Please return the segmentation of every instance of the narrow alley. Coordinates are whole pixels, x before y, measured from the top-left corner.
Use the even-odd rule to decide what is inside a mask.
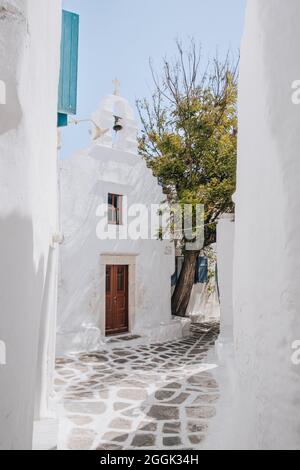
[[[219,330],[218,323],[192,325],[192,336],[177,341],[161,344],[139,345],[139,338],[131,337],[110,340],[103,350],[94,353],[74,355],[57,360],[55,387],[60,414],[59,449],[82,449],[115,450],[144,448],[149,449],[199,449],[205,437],[209,421],[215,414],[214,405],[218,399],[218,386],[210,371],[215,365],[206,362],[207,353],[213,346]]]

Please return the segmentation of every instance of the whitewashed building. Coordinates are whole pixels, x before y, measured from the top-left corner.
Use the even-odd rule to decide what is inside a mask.
[[[61,21],[61,0],[0,0],[0,261],[0,340],[1,344],[0,373],[0,449],[31,449],[34,417],[39,420],[45,417],[47,405],[48,370],[54,357],[51,353],[50,337],[54,327],[56,308],[57,249],[54,241],[58,226],[57,183],[57,107],[60,55]]]
[[[137,123],[132,110],[127,101],[116,93],[105,98],[92,118],[93,140],[88,149],[79,152],[61,164],[61,187],[63,243],[61,251],[57,343],[57,354],[79,351],[94,351],[111,335],[126,333],[134,334],[160,341],[182,336],[182,321],[171,317],[171,277],[174,271],[174,248],[172,242],[158,240],[158,234],[150,226],[151,204],[158,205],[152,209],[152,217],[157,217],[158,206],[166,199],[157,181],[141,156],[137,152]]]
[[[222,263],[221,294],[221,317],[225,314],[218,348],[219,358],[224,366],[219,369],[218,376],[221,387],[221,393],[216,420],[210,431],[209,448],[260,449],[300,449],[300,412],[299,401],[300,379],[300,228],[298,218],[300,203],[300,161],[299,157],[300,139],[299,125],[300,121],[300,62],[298,53],[300,38],[300,4],[298,0],[249,0],[247,7],[246,22],[241,51],[239,94],[239,141],[235,223],[223,221],[218,233],[219,267]]]

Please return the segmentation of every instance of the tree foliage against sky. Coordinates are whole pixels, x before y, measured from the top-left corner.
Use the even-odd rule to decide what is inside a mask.
[[[157,75],[151,63],[150,67],[154,85],[154,91],[151,100],[138,100],[137,105],[142,125],[142,131],[139,140],[139,151],[162,185],[169,202],[184,204],[204,204],[204,248],[216,240],[216,220],[223,213],[233,211],[232,196],[235,190],[236,180],[237,134],[237,62],[231,61],[228,54],[222,61],[217,56],[203,64],[201,52],[192,40],[186,52],[180,42],[176,41],[177,53],[175,60],[164,59],[161,73]],[[172,312],[176,315],[185,316],[194,281],[197,259],[200,252],[199,247],[192,251],[186,249],[186,241],[183,235],[180,246],[184,255],[182,270],[172,297]]]
[[[162,72],[158,77],[150,63],[154,86],[152,100],[139,100],[137,104],[142,124],[142,131],[139,141],[139,150],[163,186],[170,202],[176,202],[205,204],[205,221],[206,225],[205,236],[205,245],[210,244],[214,239],[215,227],[214,223],[220,214],[234,210],[231,197],[235,189],[236,168],[237,122],[236,104],[237,98],[237,65],[229,60],[229,55],[222,61],[216,57],[202,66],[201,53],[192,40],[188,51],[184,51],[181,43],[177,41],[177,56],[174,62],[164,59]]]

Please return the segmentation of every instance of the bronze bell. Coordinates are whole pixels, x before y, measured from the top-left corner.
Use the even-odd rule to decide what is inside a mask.
[[[117,116],[114,116],[115,120],[115,125],[114,123],[113,130],[116,132],[118,132],[122,130],[123,128],[124,127],[120,124],[120,120],[123,119]]]

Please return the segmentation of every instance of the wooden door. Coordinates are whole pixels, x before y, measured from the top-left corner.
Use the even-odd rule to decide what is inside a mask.
[[[119,333],[128,332],[128,266],[122,265],[107,265],[106,268],[106,335],[121,334]]]

